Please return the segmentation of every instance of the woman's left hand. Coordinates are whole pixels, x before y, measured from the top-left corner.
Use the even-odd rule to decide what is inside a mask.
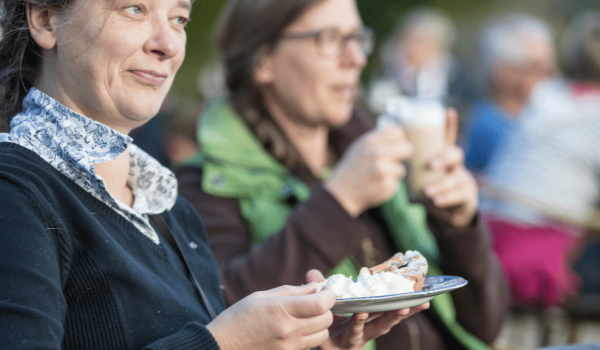
[[[433,203],[428,209],[430,213],[448,222],[453,226],[457,228],[465,227],[469,225],[477,213],[478,207],[478,192],[476,180],[470,172],[465,168],[464,161],[464,153],[461,148],[455,145],[458,127],[458,117],[455,110],[449,109],[447,113],[446,134],[446,148],[442,155],[432,161],[430,164],[431,170],[444,170],[445,176],[435,183],[428,185],[425,189],[425,194]]]
[[[428,302],[418,306],[385,312],[371,313],[357,313],[350,316],[344,316],[333,314],[334,318],[333,324],[329,328],[329,337],[327,341],[317,348],[321,350],[362,350],[367,342],[385,334],[395,325],[401,321],[419,312],[429,308],[430,303]],[[317,282],[325,279],[320,271],[312,269],[306,275],[307,282]]]
[[[321,350],[362,350],[369,341],[377,338],[389,332],[390,329],[401,321],[421,311],[429,308],[429,302],[414,307],[391,311],[375,313],[357,313],[350,316],[343,316],[334,314],[334,320],[332,325],[329,329],[330,335],[328,339],[325,343],[317,348]]]

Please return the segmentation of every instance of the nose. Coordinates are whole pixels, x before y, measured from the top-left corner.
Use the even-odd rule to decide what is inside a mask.
[[[341,59],[343,67],[356,68],[362,68],[366,65],[367,59],[366,55],[360,45],[358,41],[354,40],[350,40],[345,43]]]
[[[175,31],[167,20],[158,20],[153,24],[152,34],[146,44],[146,50],[147,52],[158,56],[160,60],[166,60],[176,56],[183,47],[184,43],[180,37],[176,35]]]

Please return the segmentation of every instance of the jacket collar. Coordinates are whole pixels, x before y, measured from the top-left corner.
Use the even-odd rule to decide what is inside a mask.
[[[244,167],[251,168],[256,168],[284,173],[289,173],[288,169],[271,156],[229,103],[222,99],[218,99],[209,107],[203,116],[199,125],[198,132],[203,156],[224,162],[231,163]]]

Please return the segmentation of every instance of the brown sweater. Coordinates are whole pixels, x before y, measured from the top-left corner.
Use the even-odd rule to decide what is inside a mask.
[[[299,285],[305,282],[305,273],[314,267],[326,274],[351,253],[360,265],[367,265],[374,258],[375,264],[386,260],[398,250],[392,242],[377,208],[364,213],[359,218],[352,218],[330,194],[312,177],[304,172],[301,178],[310,184],[315,184],[310,198],[305,202],[297,204],[289,216],[283,229],[261,244],[251,244],[250,235],[235,199],[216,197],[203,192],[201,188],[202,170],[196,167],[187,166],[178,169],[179,192],[195,206],[203,218],[213,252],[220,267],[225,299],[229,305],[254,292],[284,285]],[[491,343],[498,333],[508,306],[508,292],[501,271],[489,246],[488,236],[477,219],[466,229],[457,230],[429,215],[428,220],[429,226],[438,241],[441,255],[441,267],[444,274],[462,276],[470,282],[467,286],[452,292],[458,319],[466,329],[487,343]],[[434,313],[427,311],[418,314],[402,322],[377,340],[377,350],[406,349],[436,350],[460,348],[441,329]],[[341,154],[352,141],[372,127],[369,118],[355,115],[348,125],[331,133],[330,142],[333,149]],[[373,246],[373,254],[368,247],[370,241]]]

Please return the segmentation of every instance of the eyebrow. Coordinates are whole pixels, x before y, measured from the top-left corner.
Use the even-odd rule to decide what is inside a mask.
[[[190,1],[184,0],[180,0],[177,5],[177,6],[185,9],[191,12],[192,8],[192,5]]]

